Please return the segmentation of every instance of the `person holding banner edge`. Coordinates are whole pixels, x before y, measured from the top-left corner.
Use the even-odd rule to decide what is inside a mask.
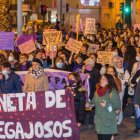
[[[81,127],[83,125],[85,117],[85,112],[86,96],[86,91],[81,85],[81,81],[80,74],[75,72],[71,73],[68,76],[68,86],[65,88],[69,88],[71,92],[72,95],[73,93],[74,101],[75,111],[77,122],[78,127]]]
[[[47,91],[48,89],[48,78],[44,71],[42,67],[41,68],[42,64],[41,62],[38,58],[34,58],[32,62],[32,67],[29,69],[25,79],[24,90],[24,92],[32,92],[43,91]]]

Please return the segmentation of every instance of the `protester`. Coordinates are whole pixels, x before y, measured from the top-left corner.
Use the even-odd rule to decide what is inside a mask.
[[[42,66],[42,64],[40,60],[36,58],[34,58],[32,62],[32,67],[29,69],[25,79],[24,92],[32,92],[43,91],[47,91],[48,89],[48,78],[43,69],[41,66]]]
[[[70,89],[72,94],[73,94],[74,98],[75,113],[76,113],[77,124],[80,128],[82,126],[84,122],[85,110],[86,97],[86,93],[85,89],[81,86],[81,81],[80,74],[76,73],[72,72],[74,73],[70,73],[68,77],[68,87],[66,87]]]
[[[117,129],[116,114],[118,114],[120,109],[121,109],[121,104],[118,92],[116,86],[115,82],[112,75],[106,74],[104,74],[101,78],[99,83],[97,86],[96,92],[94,97],[91,103],[95,105],[95,129],[97,133],[98,137],[98,140],[111,140],[112,136],[112,135],[117,133]]]
[[[116,59],[115,66],[117,73],[119,79],[121,80],[122,90],[119,94],[121,102],[121,107],[123,106],[123,101],[125,86],[125,71],[123,67],[123,58],[121,57],[117,57]],[[123,112],[122,107],[121,110],[121,111],[118,117],[118,121],[117,124],[120,125],[122,123],[123,119]]]
[[[2,63],[1,66],[1,70],[2,70],[0,74],[0,93],[21,93],[22,91],[22,82],[19,76],[20,75],[18,75],[12,71],[11,66],[9,62],[6,61]]]
[[[134,76],[131,81],[132,84],[134,85],[135,89],[134,101],[132,102],[134,102],[135,112],[135,125],[136,127],[133,132],[136,133],[138,133],[140,129],[140,116],[138,115],[140,112],[140,70],[138,70]]]
[[[16,68],[16,71],[28,71],[28,70],[31,66],[31,64],[28,60],[28,55],[26,54],[20,54],[19,59],[19,63]]]

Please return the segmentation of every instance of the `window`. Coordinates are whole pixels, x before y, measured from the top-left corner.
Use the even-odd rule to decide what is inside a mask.
[[[85,6],[99,6],[99,4],[100,0],[81,0],[81,4]]]

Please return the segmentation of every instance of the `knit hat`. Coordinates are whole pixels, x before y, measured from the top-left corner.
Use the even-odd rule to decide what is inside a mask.
[[[42,65],[41,59],[40,61],[38,58],[35,58],[31,61],[33,62],[37,62],[36,63],[40,64],[41,67]]]
[[[95,61],[93,59],[89,58],[85,60],[85,65],[93,65],[94,67]]]

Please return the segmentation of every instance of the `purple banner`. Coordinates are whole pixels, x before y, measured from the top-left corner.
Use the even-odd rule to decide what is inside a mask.
[[[12,32],[0,32],[0,50],[14,50],[14,33]]]
[[[55,91],[54,90],[64,89],[65,85],[66,86],[68,82],[68,74],[69,76],[70,72],[63,71],[51,69],[45,69],[45,71],[48,77],[49,83],[49,90]],[[89,93],[89,84],[88,79],[86,75],[81,73],[80,75],[82,80],[82,84],[87,91],[88,92],[87,96]],[[19,75],[20,75],[21,78],[24,84],[24,82],[27,71],[23,71],[25,72],[15,72]]]
[[[34,34],[28,35],[25,34],[18,36],[17,42],[17,46],[18,46],[28,41],[33,39],[35,41],[37,37],[36,34]]]
[[[33,93],[35,92],[30,93],[26,93],[6,94],[0,94],[0,139],[1,139],[10,140],[8,139],[17,140],[40,140],[38,139],[45,140],[80,140],[79,133],[79,129],[77,126],[74,107],[74,103],[73,96],[70,92],[68,88],[67,90],[58,90],[54,92],[52,91],[41,92]]]

